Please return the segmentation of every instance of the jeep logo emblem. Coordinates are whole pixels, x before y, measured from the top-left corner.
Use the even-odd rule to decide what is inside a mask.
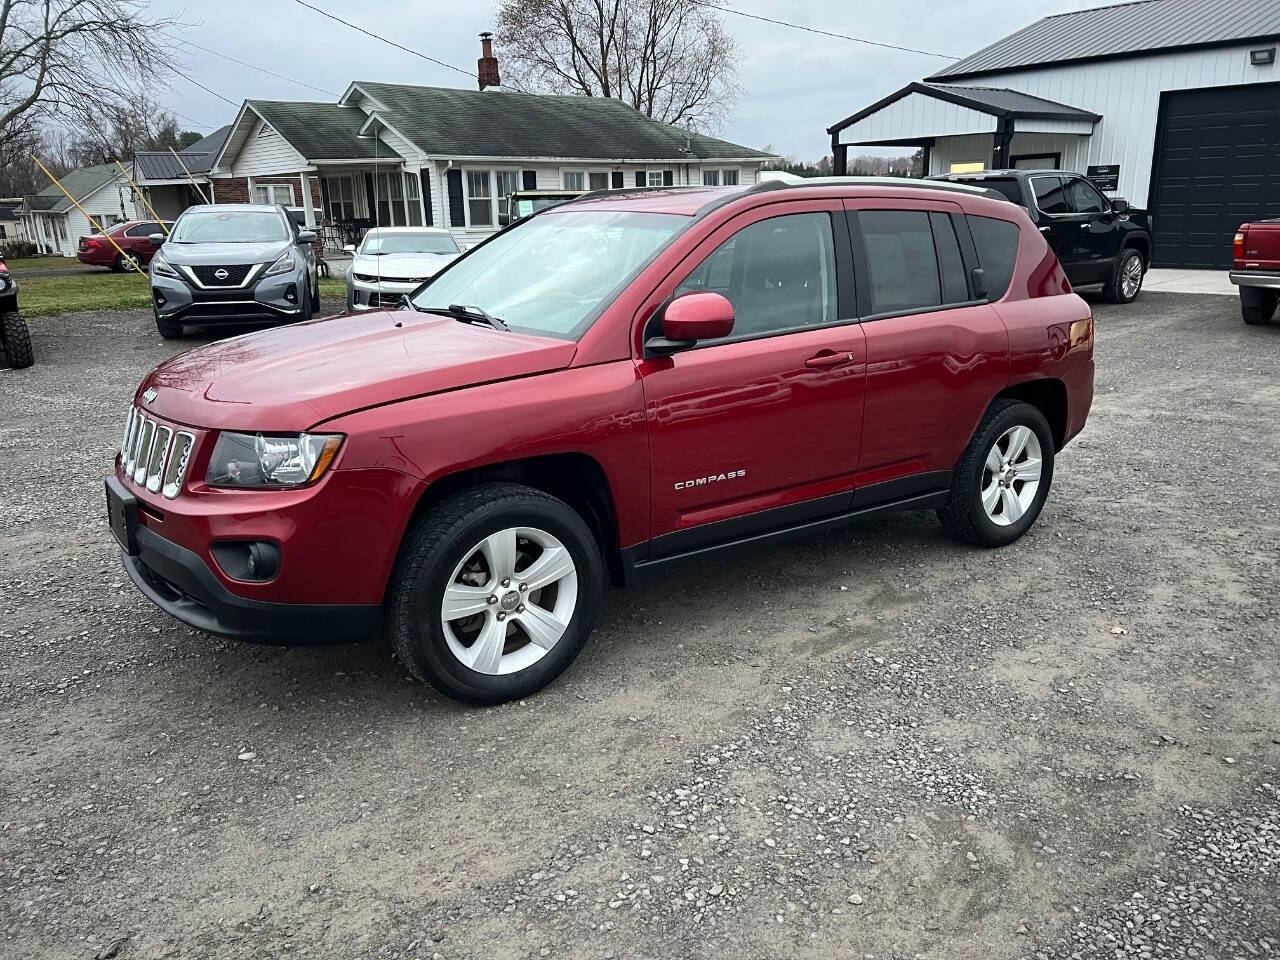
[[[229,276],[229,272],[224,268],[218,268],[214,273],[214,277],[219,280],[226,280]]]
[[[158,395],[156,390],[152,387],[148,387],[146,391],[142,394],[142,398],[143,402],[149,404],[153,402]]]

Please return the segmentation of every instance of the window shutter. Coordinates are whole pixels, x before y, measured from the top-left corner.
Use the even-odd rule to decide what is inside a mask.
[[[420,169],[419,174],[421,194],[425,213],[425,219],[424,226],[433,226],[433,207],[431,191],[430,170],[425,167]]]
[[[621,189],[624,185],[624,174],[620,171],[615,171],[611,173],[611,187],[614,189]]]
[[[376,221],[377,213],[374,183],[374,178],[372,173],[365,173],[365,187],[367,196],[368,208],[368,218]]]
[[[465,227],[465,214],[462,175],[461,169],[454,168],[447,171],[447,184],[449,215],[450,225],[454,227]]]
[[[642,187],[646,186],[646,172],[642,170],[636,172],[635,179],[635,185],[638,187]]]
[[[673,170],[664,170],[662,174],[662,181],[664,186],[673,186]]]
[[[524,170],[522,173],[522,190],[537,190],[536,175],[536,171],[530,170]]]

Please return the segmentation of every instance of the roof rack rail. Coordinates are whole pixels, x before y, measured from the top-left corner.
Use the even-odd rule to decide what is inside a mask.
[[[830,176],[802,178],[799,182],[781,181],[777,180],[761,181],[744,191],[749,194],[771,190],[828,186],[885,186],[929,189],[955,190],[971,194],[982,194],[992,192],[986,189],[963,184],[914,178],[879,176]]]

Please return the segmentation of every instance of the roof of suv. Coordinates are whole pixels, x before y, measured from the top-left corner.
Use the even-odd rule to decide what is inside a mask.
[[[932,176],[928,179],[939,182],[962,183],[994,178],[1006,179],[1013,178],[1024,178],[1037,175],[1083,176],[1076,171],[1069,171],[1057,169],[1016,169],[1008,168],[986,170],[963,173],[951,173]]]
[[[920,191],[954,195],[959,193],[1005,200],[997,191],[956,182],[889,177],[812,177],[797,183],[773,180],[763,181],[751,186],[727,187],[692,186],[639,188],[597,191],[559,205],[555,208],[624,210],[696,216],[740,198],[760,193],[801,195],[816,188],[840,188],[840,193],[846,195],[898,195]]]

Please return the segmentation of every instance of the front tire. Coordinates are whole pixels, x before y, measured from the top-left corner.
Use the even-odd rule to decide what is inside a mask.
[[[1251,325],[1266,325],[1270,323],[1276,311],[1278,296],[1277,291],[1248,287],[1240,287],[1240,297],[1242,317],[1245,323]]]
[[[128,271],[141,271],[139,258],[134,254],[117,254],[111,268],[114,272],[121,273]]]
[[[1104,296],[1109,302],[1126,304],[1133,302],[1140,292],[1146,269],[1145,261],[1140,251],[1130,246],[1121,250],[1113,269],[1112,277],[1104,288]]]
[[[1049,492],[1054,466],[1054,443],[1049,424],[1040,410],[1026,402],[999,399],[990,406],[954,472],[949,501],[937,514],[946,532],[959,539],[991,548],[1011,543],[1027,532],[1037,519]]]
[[[390,585],[386,629],[395,652],[410,672],[448,696],[472,703],[495,704],[530,695],[553,681],[576,658],[595,624],[603,589],[603,564],[598,543],[581,516],[565,503],[531,487],[494,482],[466,490],[439,502],[415,523],[402,546]]]
[[[0,315],[0,344],[8,358],[10,366],[14,369],[21,369],[29,367],[33,364],[33,351],[28,328],[24,320],[16,310],[5,310]]]
[[[166,340],[172,340],[180,338],[183,333],[183,329],[180,323],[165,319],[160,316],[157,309],[153,305],[153,313],[157,329],[161,337]]]

